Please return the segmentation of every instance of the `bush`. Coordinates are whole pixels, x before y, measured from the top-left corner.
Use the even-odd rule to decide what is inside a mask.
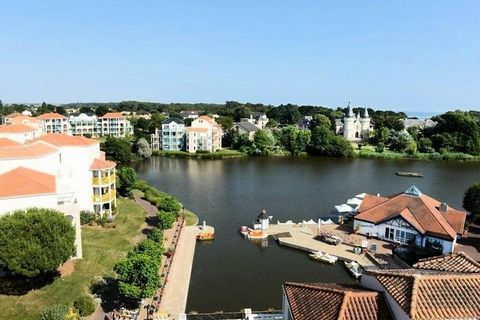
[[[179,212],[181,208],[181,207],[180,203],[174,198],[170,196],[168,196],[161,200],[158,206],[159,210],[173,213],[177,216]]]
[[[155,227],[148,233],[147,238],[157,243],[163,243],[163,230],[157,227]]]
[[[384,143],[381,142],[377,144],[375,148],[375,151],[379,153],[383,153],[384,151],[385,146]]]
[[[95,220],[95,215],[94,213],[87,210],[82,210],[80,213],[80,221],[81,225],[89,224]]]
[[[74,301],[74,307],[77,311],[80,316],[85,317],[90,315],[94,313],[96,308],[95,302],[94,301],[92,297],[87,295],[85,295],[78,298],[78,299]]]
[[[156,259],[160,260],[164,250],[162,244],[154,241],[150,239],[146,239],[137,244],[133,250],[130,254],[145,254]]]
[[[68,311],[68,307],[64,305],[55,305],[45,310],[38,315],[37,320],[64,320],[65,317]]]
[[[170,229],[175,221],[176,220],[176,216],[175,213],[163,211],[160,211],[158,214],[159,221],[159,225],[163,230]]]

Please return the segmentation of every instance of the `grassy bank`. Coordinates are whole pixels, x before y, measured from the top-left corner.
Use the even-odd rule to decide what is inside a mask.
[[[198,159],[213,159],[236,158],[248,156],[246,154],[236,150],[226,149],[222,149],[222,150],[210,153],[190,153],[183,151],[155,151],[153,154],[168,157],[189,158]]]
[[[409,159],[412,160],[445,160],[450,161],[454,160],[469,161],[480,161],[480,156],[473,156],[468,154],[460,153],[419,153],[419,152],[412,154],[403,153],[386,150],[380,153],[373,150],[364,149],[360,150],[356,150],[356,156],[360,158],[380,159],[395,160]]]
[[[83,259],[74,261],[75,268],[72,274],[64,278],[55,279],[52,283],[37,290],[33,290],[21,296],[0,295],[0,319],[30,319],[44,309],[55,304],[70,304],[80,296],[89,291],[89,287],[96,279],[104,276],[113,275],[112,266],[129,251],[141,238],[141,232],[145,219],[145,211],[133,201],[128,199],[118,198],[117,203],[119,212],[115,218],[115,228],[107,229],[100,229],[100,227],[82,226]]]

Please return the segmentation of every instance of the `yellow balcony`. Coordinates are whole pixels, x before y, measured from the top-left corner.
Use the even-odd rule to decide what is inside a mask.
[[[108,185],[114,182],[116,177],[115,175],[109,175],[111,176],[101,177],[93,177],[92,180],[92,184],[95,185]]]
[[[93,202],[97,203],[101,202],[105,203],[106,202],[110,202],[114,200],[116,196],[116,192],[115,190],[111,190],[111,191],[101,195],[98,195],[94,194],[93,197]]]

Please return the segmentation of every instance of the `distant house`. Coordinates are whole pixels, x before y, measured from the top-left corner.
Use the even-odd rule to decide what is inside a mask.
[[[404,119],[403,122],[405,129],[406,130],[410,128],[417,127],[417,128],[422,130],[423,129],[435,127],[437,123],[434,121],[430,119]]]
[[[130,121],[125,118],[125,116],[118,112],[110,112],[98,118],[98,132],[100,136],[105,136],[109,135],[117,137],[124,137],[128,135],[133,134],[133,127],[130,123]]]
[[[177,118],[168,118],[162,122],[161,129],[157,128],[154,134],[151,135],[151,146],[153,150],[175,151],[179,151],[184,150],[185,146],[185,135],[186,131],[183,121]]]
[[[199,112],[197,111],[180,111],[180,116],[184,119],[195,119],[199,117]]]
[[[462,253],[423,259],[408,269],[369,269],[364,271],[359,284],[309,283],[285,283],[283,287],[283,320],[333,320],[340,319],[363,320],[376,320],[389,319],[404,320],[413,319],[420,320],[443,319],[476,319],[480,313],[480,296],[477,291],[480,286],[480,264]]]
[[[73,113],[69,115],[68,119],[69,125],[70,123],[71,134],[77,136],[83,136],[98,137],[99,135],[97,128],[98,126],[97,122],[98,122],[97,116],[93,113]]]
[[[297,122],[297,126],[301,129],[303,130],[311,128],[310,127],[312,119],[313,121],[313,116],[303,116],[305,117],[301,119]]]
[[[354,218],[354,230],[361,234],[375,235],[387,241],[403,243],[404,244],[413,241],[418,245],[424,247],[428,245],[442,250],[443,254],[453,252],[457,239],[463,234],[466,214],[465,212],[452,208],[447,205],[424,194],[416,186],[410,186],[405,192],[388,196],[371,195],[366,194],[357,210],[358,214]]]
[[[191,126],[186,129],[186,148],[187,152],[194,153],[198,151],[204,151],[213,152],[222,149],[222,141],[223,131],[221,127],[214,119],[207,116],[201,116],[196,119],[192,121]]]
[[[264,129],[266,126],[269,120],[269,119],[266,114],[260,113],[255,115],[250,114],[248,118],[242,118],[241,117],[240,122],[245,123],[250,123],[254,125],[260,129]]]
[[[248,134],[249,139],[252,140],[253,140],[255,132],[260,130],[258,127],[253,124],[249,122],[238,122],[233,125],[234,130],[241,134]]]

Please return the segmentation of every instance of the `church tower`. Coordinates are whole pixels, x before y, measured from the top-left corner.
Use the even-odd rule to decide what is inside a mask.
[[[349,101],[347,108],[347,112],[345,117],[344,118],[344,128],[343,132],[344,138],[348,140],[352,140],[355,136],[355,131],[354,127],[355,121],[355,116],[353,110],[351,106],[351,101]]]

